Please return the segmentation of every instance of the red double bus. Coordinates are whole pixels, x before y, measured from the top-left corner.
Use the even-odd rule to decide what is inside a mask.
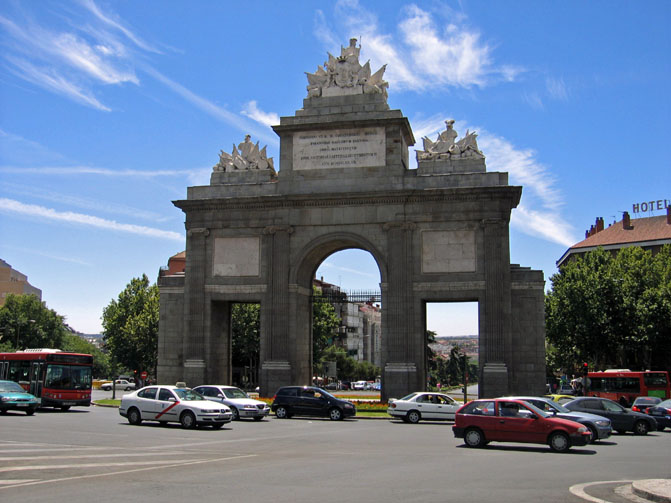
[[[0,380],[10,380],[18,383],[27,391],[41,399],[41,406],[55,407],[66,411],[72,406],[90,406],[91,400],[93,356],[88,354],[69,353],[54,349],[29,349],[12,353],[0,353]]]
[[[671,398],[671,389],[668,371],[632,371],[624,369],[620,370],[609,370],[602,372],[589,372],[587,392],[588,396],[598,396],[616,401],[626,407],[630,407],[636,397],[641,396],[655,396],[663,400]]]

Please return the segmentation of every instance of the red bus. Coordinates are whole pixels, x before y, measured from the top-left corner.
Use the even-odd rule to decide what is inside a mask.
[[[655,396],[664,400],[671,398],[671,389],[669,379],[669,373],[665,371],[632,371],[624,369],[600,372],[588,372],[588,380],[587,395],[607,398],[618,402],[626,407],[630,407],[636,397],[641,396]]]
[[[72,406],[90,406],[91,398],[93,356],[87,354],[69,353],[54,349],[30,349],[13,353],[0,353],[0,380],[10,380],[18,383],[27,391],[41,399],[41,406],[55,407],[66,411]]]

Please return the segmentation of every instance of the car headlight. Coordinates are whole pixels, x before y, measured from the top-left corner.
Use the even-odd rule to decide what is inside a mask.
[[[595,421],[595,424],[602,427],[606,427],[610,426],[610,421],[604,420],[597,420],[599,421]]]
[[[352,408],[355,407],[351,404],[345,404],[344,407],[347,408]]]
[[[5,401],[11,401],[11,398],[10,397],[2,396],[1,398],[0,396],[0,400],[4,402]]]
[[[257,408],[253,405],[244,405],[243,409],[248,410],[253,410]]]
[[[588,431],[588,428],[584,427],[581,427],[577,429],[578,433],[584,433]]]

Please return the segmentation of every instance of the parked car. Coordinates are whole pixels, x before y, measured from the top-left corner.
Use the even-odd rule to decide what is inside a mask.
[[[456,438],[463,438],[468,447],[482,447],[491,441],[548,444],[555,452],[565,452],[574,446],[585,446],[590,440],[591,434],[588,428],[571,420],[562,419],[546,413],[530,404],[520,400],[502,399],[481,399],[470,402],[459,409],[456,414],[453,432]]]
[[[219,385],[202,385],[194,388],[195,391],[201,394],[207,399],[224,404],[231,409],[233,420],[238,420],[242,418],[252,418],[258,422],[269,415],[270,407],[263,401],[252,399],[241,389],[233,386]]]
[[[356,407],[352,403],[335,397],[323,389],[309,386],[288,386],[279,388],[274,397],[271,409],[279,419],[291,418],[293,416],[317,416],[328,417],[332,420],[340,420],[356,414]]]
[[[560,383],[556,391],[556,394],[574,396],[575,394],[575,390],[571,384],[567,383]]]
[[[648,396],[640,396],[635,398],[634,402],[632,403],[631,410],[635,412],[647,413],[647,409],[660,403],[662,399],[658,397]]]
[[[138,425],[145,421],[157,421],[162,423],[173,422],[179,422],[185,430],[200,426],[211,426],[217,430],[232,420],[231,410],[225,405],[208,400],[198,393],[188,388],[173,386],[149,386],[123,396],[119,410],[120,415],[127,418],[130,424]]]
[[[563,404],[576,398],[574,395],[556,394],[547,394],[549,395],[545,395],[545,397],[550,399],[555,402],[559,403],[563,405]]]
[[[354,390],[365,390],[366,384],[367,384],[366,381],[356,381],[351,383],[351,389]]]
[[[390,400],[387,413],[393,417],[402,419],[404,422],[413,423],[417,423],[421,420],[453,420],[456,412],[462,405],[447,395],[438,393],[428,392],[415,392],[397,400]]]
[[[619,433],[623,434],[628,431],[632,431],[637,435],[645,435],[650,431],[656,431],[656,421],[650,416],[638,412],[634,412],[609,399],[589,396],[591,397],[579,397],[563,405],[570,410],[580,412],[586,412],[603,416],[608,418],[611,422],[612,428]]]
[[[612,430],[611,421],[607,418],[598,415],[582,412],[577,412],[571,411],[560,404],[544,397],[522,396],[506,397],[505,398],[522,400],[533,405],[539,409],[556,417],[574,421],[584,425],[591,431],[591,443],[611,437]]]
[[[667,427],[671,428],[671,399],[665,400],[647,409],[647,414],[654,418],[657,423],[657,431],[663,431]]]
[[[25,391],[21,385],[13,381],[2,380],[0,383],[0,413],[5,414],[10,410],[16,410],[23,411],[28,415],[33,415],[40,404],[40,400],[33,395]]]
[[[136,387],[135,383],[127,380],[123,380],[119,379],[114,381],[114,385],[113,382],[104,383],[100,386],[101,390],[108,391],[112,390],[113,386],[118,390],[122,390],[127,391],[134,390]]]

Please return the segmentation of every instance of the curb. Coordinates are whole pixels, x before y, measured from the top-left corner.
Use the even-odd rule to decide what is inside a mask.
[[[671,503],[671,480],[667,479],[649,479],[647,480],[641,480],[632,482],[632,487],[633,493],[640,497],[656,502],[663,503]]]

